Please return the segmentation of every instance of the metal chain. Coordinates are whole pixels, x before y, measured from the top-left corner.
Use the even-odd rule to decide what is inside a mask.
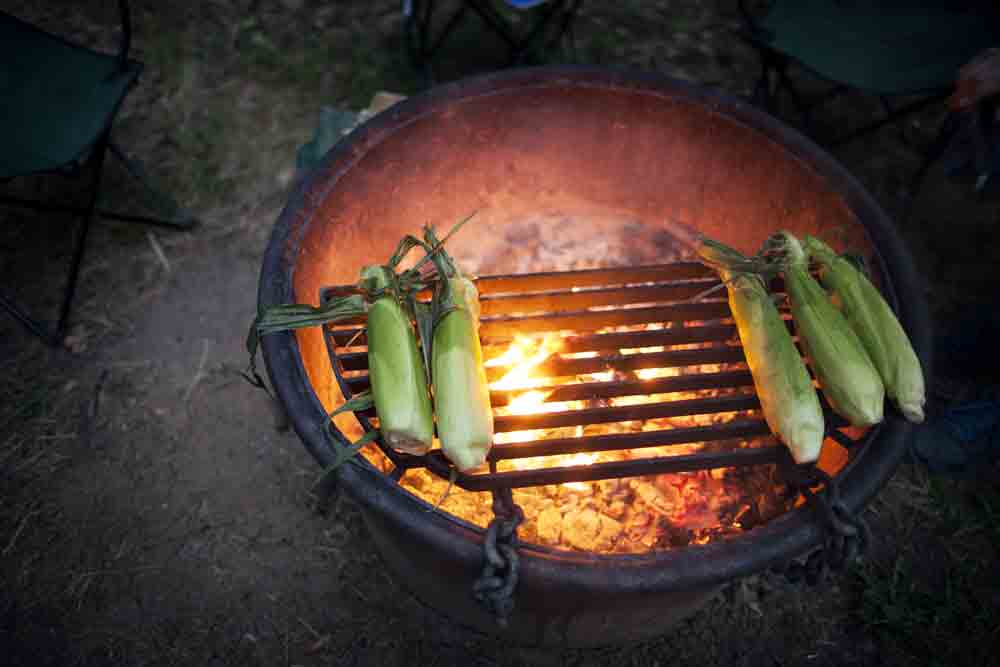
[[[499,626],[506,627],[514,606],[514,591],[517,585],[519,574],[519,557],[516,549],[517,539],[517,529],[524,519],[524,512],[513,500],[512,491],[508,488],[494,491],[493,506],[494,517],[489,524],[484,541],[484,566],[479,578],[473,583],[473,596],[490,613],[494,616]]]
[[[871,530],[863,517],[850,511],[841,499],[838,481],[816,466],[784,466],[782,472],[788,484],[802,494],[808,503],[818,511],[823,519],[827,534],[822,546],[809,554],[804,563],[793,560],[779,570],[793,585],[804,581],[809,585],[815,585],[825,580],[829,573],[841,571],[864,553],[871,542]],[[817,493],[810,488],[820,483],[824,484],[822,491]]]

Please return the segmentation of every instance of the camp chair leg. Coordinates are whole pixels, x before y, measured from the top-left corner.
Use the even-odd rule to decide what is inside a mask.
[[[420,1],[413,0],[404,19],[404,26],[406,46],[411,62],[415,68],[422,72],[427,86],[433,85],[436,79],[428,52],[426,48],[433,11],[433,0]]]
[[[437,80],[432,64],[432,60],[434,55],[464,17],[468,9],[464,3],[452,14],[431,43],[431,25],[435,8],[434,0],[414,0],[411,12],[405,19],[404,29],[406,33],[408,49],[413,65],[423,72],[427,85],[431,85]]]
[[[955,115],[949,113],[942,124],[932,143],[926,152],[920,166],[911,178],[907,191],[908,195],[901,220],[905,222],[909,217],[912,207],[918,196],[927,172],[932,164],[941,156],[953,138],[959,127],[959,122]]]
[[[560,37],[569,30],[583,0],[564,0],[553,2],[538,9],[541,13],[527,35],[519,36],[511,27],[505,18],[489,0],[464,0],[435,36],[431,36],[432,18],[435,7],[434,0],[413,0],[405,9],[404,26],[407,50],[415,68],[423,70],[428,83],[433,83],[435,78],[431,61],[436,52],[469,10],[476,14],[508,47],[507,66],[520,64],[528,58],[537,45],[545,52],[553,47]],[[551,32],[553,26],[558,28]]]
[[[495,8],[491,6],[487,0],[466,0],[467,4],[477,13],[484,22],[494,29],[512,51],[516,50],[518,43],[517,37],[512,32],[502,17]]]
[[[760,74],[751,94],[751,102],[769,113],[773,113],[774,94],[772,91],[772,59],[770,52],[760,49],[758,52],[760,60],[761,70]]]
[[[776,115],[777,110],[776,106],[782,91],[786,92],[800,117],[803,128],[807,130],[811,124],[810,108],[805,102],[787,72],[789,60],[780,54],[764,48],[758,50],[761,62],[761,74],[752,93],[752,102],[756,104],[772,115]]]
[[[787,73],[787,60],[778,71],[778,78],[783,88],[788,94],[800,116],[800,120],[804,129],[808,130],[811,124],[810,111],[796,88]]]
[[[512,51],[512,64],[521,64],[525,62],[532,51],[537,41],[540,47],[540,51],[544,52],[553,47],[555,43],[555,37],[551,40],[545,40],[545,34],[554,22],[558,26],[557,18],[563,9],[564,2],[553,2],[541,9],[544,13],[539,19],[528,34]],[[565,20],[572,18],[572,14],[575,10],[575,5],[567,11],[560,31],[556,33],[557,36],[562,34],[566,25]]]
[[[573,27],[575,17],[583,0],[573,0],[572,4],[563,14],[562,22],[559,28],[554,34],[546,49],[552,49],[560,38],[561,35],[565,34],[569,45],[569,54],[572,62],[579,62],[579,57],[577,49],[575,34]]]
[[[979,102],[974,111],[973,126],[974,162],[977,176],[975,186],[977,198],[981,202],[987,186],[993,175],[1000,161],[994,141],[994,129],[998,99],[992,98]]]
[[[81,214],[81,218],[73,236],[72,254],[67,282],[65,286],[57,320],[53,329],[49,330],[43,323],[32,317],[10,298],[0,294],[0,305],[30,331],[51,346],[58,346],[65,338],[68,319],[76,289],[80,269],[85,251],[87,238],[92,220],[97,211],[96,206],[99,194],[104,158],[109,143],[109,130],[104,131],[87,160],[86,167],[92,170],[92,177],[87,205],[82,209],[67,207],[50,207]]]
[[[889,124],[895,123],[909,115],[947,98],[951,93],[936,94],[897,108],[881,119],[861,126],[826,144],[830,148],[841,146],[850,142],[864,135],[875,131]]]
[[[66,333],[66,326],[78,280],[79,272],[83,259],[90,226],[97,209],[97,203],[99,196],[104,160],[110,141],[110,128],[104,132],[91,156],[88,162],[92,162],[89,166],[94,172],[89,199],[85,212],[75,234],[73,253],[68,280],[55,330],[54,338],[50,344],[55,345],[61,343]]]

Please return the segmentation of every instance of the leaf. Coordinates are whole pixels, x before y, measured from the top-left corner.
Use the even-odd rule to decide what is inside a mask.
[[[427,255],[418,262],[414,269],[417,270],[428,261],[433,261],[441,255],[445,255],[447,264],[454,271],[454,265],[450,257],[444,252],[443,247],[445,243],[479,212],[478,210],[473,212],[457,223],[450,229],[443,239],[439,241],[431,225],[425,225],[424,230],[425,241],[427,245],[425,248]]]
[[[379,429],[373,429],[366,432],[356,441],[350,445],[336,449],[334,461],[323,470],[313,485],[313,488],[319,486],[331,475],[343,465],[354,458],[365,445],[375,440],[379,437]],[[327,429],[328,437],[330,432],[332,422],[329,422]]]
[[[366,410],[370,408],[374,405],[374,399],[370,390],[366,390],[355,395],[339,407],[330,413],[329,417],[332,418],[340,414],[348,411],[355,412]]]
[[[367,306],[364,297],[355,294],[340,298],[318,307],[304,304],[292,304],[271,307],[261,312],[255,322],[257,334],[261,336],[276,332],[321,325],[367,314]]]
[[[320,325],[362,315],[367,312],[367,304],[361,295],[350,295],[332,301],[319,307],[303,304],[291,304],[275,306],[265,309],[260,309],[249,329],[245,344],[249,359],[247,371],[240,373],[251,385],[263,389],[270,394],[256,367],[256,359],[261,336],[281,331]]]
[[[428,254],[430,250],[422,240],[413,235],[408,234],[402,238],[395,251],[388,263],[389,268],[394,271],[397,267],[411,250],[416,247],[422,247]]]
[[[271,393],[258,372],[256,366],[256,358],[259,341],[259,336],[257,328],[260,317],[258,316],[251,325],[246,341],[246,347],[249,357],[249,362],[247,370],[240,372],[240,375],[252,385],[263,390],[271,397]]]

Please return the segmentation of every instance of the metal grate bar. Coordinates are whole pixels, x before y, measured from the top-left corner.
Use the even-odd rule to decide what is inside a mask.
[[[505,275],[483,276],[474,279],[481,298],[508,293],[517,294],[576,288],[617,286],[672,281],[706,280],[718,282],[717,274],[698,262],[679,262],[675,263],[622,268],[577,270],[573,271],[541,272]],[[358,293],[357,285],[341,285],[323,288],[320,293],[321,302],[335,297]]]
[[[515,488],[574,482],[584,482],[605,479],[631,477],[702,470],[725,467],[749,466],[778,463],[788,459],[787,450],[782,446],[773,445],[765,447],[737,449],[724,452],[712,452],[595,463],[591,465],[569,466],[498,472],[487,475],[458,475],[455,484],[470,491],[485,491],[499,487]],[[429,469],[440,475],[448,476],[450,467],[443,455],[436,450],[427,456]]]
[[[578,289],[572,290],[552,290],[544,292],[524,294],[510,294],[481,297],[481,311],[484,316],[509,313],[525,313],[561,311],[603,306],[661,302],[675,302],[692,298],[719,284],[719,280],[699,280],[686,283],[673,283],[605,288]]]
[[[555,438],[512,443],[496,444],[490,454],[490,460],[518,459],[552,455],[585,452],[614,451],[706,442],[716,440],[744,439],[770,435],[771,431],[762,419],[744,419],[718,424],[627,433],[617,433],[580,438]]]
[[[559,402],[596,400],[633,395],[665,394],[675,392],[752,387],[753,381],[749,371],[732,371],[730,372],[693,374],[642,380],[634,380],[615,382],[594,382],[538,387],[542,391],[552,391],[546,398],[546,402]],[[495,390],[490,393],[493,407],[506,406],[514,396],[522,391],[499,391]]]
[[[761,406],[756,394],[737,395],[622,406],[581,409],[523,415],[495,416],[494,427],[496,432],[504,432],[543,429],[551,429],[571,426],[632,421],[755,410]]]
[[[481,319],[481,335],[486,337],[507,336],[528,332],[535,333],[564,330],[583,331],[592,331],[606,327],[632,325],[674,321],[723,319],[731,316],[727,302],[719,300],[658,306],[599,310],[582,310],[530,316],[495,316]]]
[[[477,287],[483,296],[506,292],[521,292],[540,291],[578,287],[592,287],[668,281],[677,281],[697,279],[718,278],[714,272],[699,262],[679,262],[668,264],[633,267],[551,272],[542,272],[510,275],[484,276],[477,279]]]
[[[605,372],[609,370],[631,371],[655,368],[673,368],[711,364],[740,363],[746,361],[741,346],[715,346],[696,349],[630,354],[610,354],[591,357],[556,357],[537,365],[537,374],[552,378]],[[352,352],[340,356],[344,371],[362,371],[367,369],[367,352]],[[485,372],[490,383],[498,380],[510,370],[511,366],[488,366]]]
[[[557,385],[544,385],[537,388],[542,391],[553,391],[546,398],[546,402],[557,402],[593,400],[632,395],[661,394],[674,392],[716,389],[732,389],[752,386],[753,382],[749,371],[728,371],[717,373],[700,373],[644,380],[634,380],[615,382],[593,382]],[[512,395],[521,394],[522,390],[512,391],[494,390],[490,392],[492,405],[496,408],[509,404]],[[353,395],[369,388],[368,376],[366,374],[343,379]]]
[[[560,352],[567,353],[628,349],[735,340],[737,336],[736,327],[730,324],[718,324],[698,326],[675,322],[658,323],[666,328],[659,329],[621,332],[609,332],[573,335],[562,337]],[[361,348],[367,345],[367,339],[362,327],[349,327],[347,328],[333,328],[331,332],[338,346],[344,346],[349,342],[355,347]],[[486,336],[481,333],[481,338],[484,348],[488,353],[492,348],[507,347],[513,338],[509,336]],[[487,354],[487,359],[501,352],[493,349],[494,355]]]
[[[583,331],[592,331],[606,327],[697,320],[713,320],[727,318],[730,314],[727,303],[721,299],[694,303],[680,303],[656,306],[615,308],[606,305],[603,309],[574,310],[532,315],[493,315],[481,317],[480,322],[481,336],[489,338],[528,333],[539,333],[564,330]],[[363,318],[343,320],[340,325],[363,325]],[[361,327],[355,326],[355,332]]]

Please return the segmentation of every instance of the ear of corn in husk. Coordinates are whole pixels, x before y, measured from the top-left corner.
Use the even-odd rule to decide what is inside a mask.
[[[362,268],[361,281],[372,301],[368,311],[367,326],[369,374],[372,394],[381,434],[386,444],[397,450],[418,455],[426,453],[432,445],[434,432],[433,414],[424,363],[409,316],[402,306],[393,289],[394,274],[388,266],[372,266]]]
[[[880,422],[883,417],[885,390],[882,381],[865,348],[858,336],[842,314],[831,302],[826,292],[809,273],[806,254],[797,238],[788,232],[781,232],[770,240],[769,244],[780,249],[783,254],[781,266],[798,336],[821,388],[832,408],[855,426],[867,426]]]
[[[444,455],[461,471],[471,470],[484,463],[493,442],[494,426],[488,386],[478,332],[480,309],[478,291],[472,281],[462,275],[440,244],[431,228],[427,227],[424,232],[427,243],[434,251],[433,258],[438,269],[439,282],[435,294],[435,319],[432,350],[432,384],[438,434]]]
[[[413,292],[422,287],[419,274],[412,270],[396,274],[396,267],[407,253],[422,242],[412,237],[405,237],[386,266],[364,266],[358,286],[360,293],[334,299],[320,306],[293,304],[275,306],[262,311],[255,320],[247,340],[247,348],[250,355],[250,372],[256,384],[264,386],[253,365],[258,341],[263,335],[366,316],[371,394],[355,397],[332,414],[336,414],[346,409],[359,410],[361,405],[374,405],[379,421],[379,429],[365,434],[368,440],[380,434],[388,446],[413,454],[425,454],[433,444],[434,426],[428,377],[406,305],[411,304]]]
[[[824,436],[824,420],[817,394],[802,359],[782,318],[766,289],[763,279],[755,270],[754,263],[735,250],[703,238],[697,250],[702,259],[716,270],[727,286],[729,302],[761,405],[764,418],[775,435],[788,447],[796,463],[808,463],[818,460]]]
[[[886,395],[895,402],[907,420],[918,423],[924,421],[925,388],[924,377],[920,362],[901,324],[879,291],[859,269],[847,258],[839,256],[828,246],[816,237],[808,236],[803,239],[804,249],[820,267],[819,278],[839,306],[845,318],[857,334],[869,355],[884,384]]]

